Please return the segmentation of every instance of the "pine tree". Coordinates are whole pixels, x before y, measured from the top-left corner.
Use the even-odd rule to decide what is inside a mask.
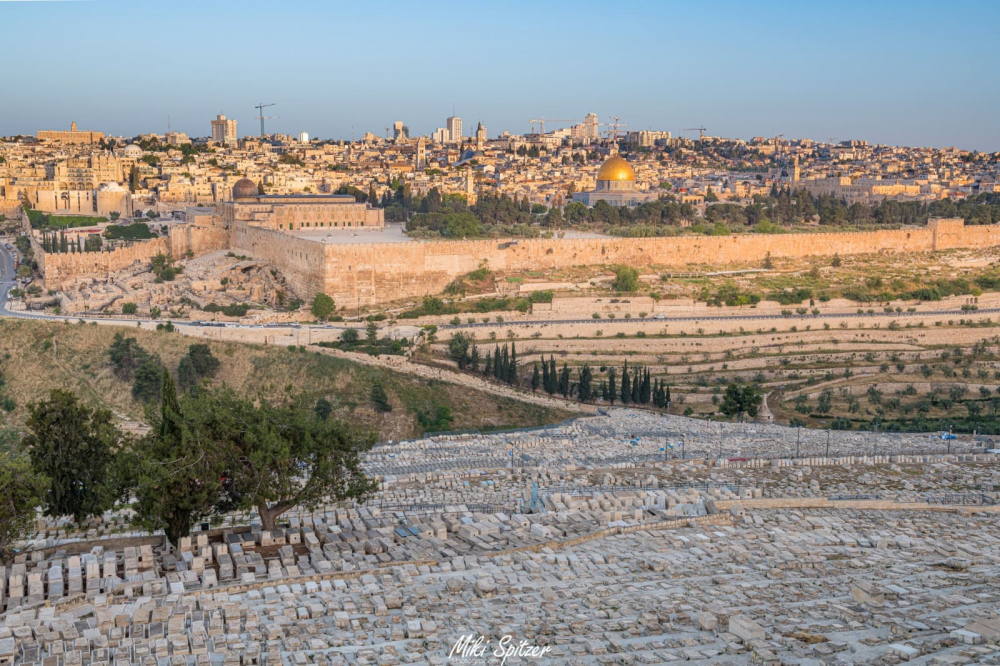
[[[607,397],[609,404],[614,405],[617,391],[617,384],[616,371],[614,367],[611,367],[608,372],[608,395]]]
[[[631,388],[630,378],[627,365],[627,361],[625,361],[623,371],[621,383],[620,397],[623,404],[628,404],[631,400],[632,393]]]
[[[536,392],[539,386],[540,382],[540,378],[539,371],[537,363],[533,364],[533,371],[531,381],[531,386],[532,392]]]

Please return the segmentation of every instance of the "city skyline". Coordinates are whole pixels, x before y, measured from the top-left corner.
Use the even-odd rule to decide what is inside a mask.
[[[0,21],[45,29],[46,49],[36,48],[37,30],[16,31],[6,39],[12,52],[30,52],[10,74],[9,87],[23,92],[8,99],[0,123],[1,135],[32,134],[41,129],[65,129],[75,120],[80,128],[127,136],[170,129],[194,136],[210,136],[210,120],[221,113],[239,122],[240,136],[258,133],[255,104],[274,102],[267,131],[337,139],[358,138],[401,120],[417,135],[430,135],[454,110],[469,128],[482,121],[492,138],[504,131],[525,134],[533,117],[620,116],[629,129],[670,130],[705,126],[712,135],[743,138],[780,135],[821,141],[855,139],[884,144],[1000,151],[1000,127],[994,122],[1000,94],[983,79],[1000,61],[989,39],[1000,9],[986,2],[964,15],[941,14],[935,4],[886,2],[872,9],[855,2],[842,3],[836,12],[778,2],[755,5],[752,13],[741,2],[716,3],[714,15],[697,15],[681,4],[634,2],[615,9],[618,30],[608,30],[601,5],[586,2],[475,8],[451,3],[391,6],[374,16],[370,10],[302,2],[290,8],[259,2],[214,2],[207,17],[203,6],[182,0],[167,15],[158,6],[135,6],[114,0],[83,2],[0,2]],[[73,52],[107,48],[109,35],[131,35],[105,57],[74,67]],[[242,25],[267,16],[277,28],[249,42]]]

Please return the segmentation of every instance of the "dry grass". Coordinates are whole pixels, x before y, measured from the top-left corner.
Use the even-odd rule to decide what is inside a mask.
[[[159,355],[172,373],[193,342],[205,342],[221,362],[221,370],[215,380],[243,391],[275,398],[288,394],[306,393],[311,399],[326,398],[334,405],[334,415],[375,428],[383,439],[398,439],[418,435],[423,431],[416,418],[417,410],[431,411],[439,405],[451,407],[453,429],[489,429],[540,425],[568,418],[567,413],[505,399],[447,383],[415,378],[312,352],[290,351],[289,348],[187,338],[177,333],[147,331],[136,328],[0,319],[0,369],[6,381],[4,392],[15,400],[16,408],[6,418],[16,425],[23,423],[29,403],[45,398],[52,387],[72,389],[86,401],[109,408],[122,417],[141,420],[145,408],[131,398],[131,387],[113,376],[107,352],[116,331],[134,337],[146,350]],[[393,411],[381,415],[372,408],[369,397],[370,387],[376,381],[383,383],[393,406]]]

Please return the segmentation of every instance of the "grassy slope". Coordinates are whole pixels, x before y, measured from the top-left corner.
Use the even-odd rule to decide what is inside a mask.
[[[160,355],[172,373],[192,342],[207,342],[223,365],[216,380],[249,392],[260,389],[273,396],[304,391],[314,398],[324,396],[334,405],[335,415],[376,428],[383,439],[397,439],[419,435],[422,430],[416,419],[416,410],[432,411],[438,405],[450,406],[454,419],[452,429],[532,426],[559,421],[571,415],[554,410],[505,399],[451,384],[402,375],[311,352],[291,352],[287,348],[190,339],[175,333],[158,333],[134,328],[2,319],[0,323],[0,369],[6,382],[2,391],[16,401],[16,409],[5,419],[15,424],[23,423],[27,404],[46,396],[49,389],[57,387],[72,389],[89,402],[107,407],[123,416],[142,419],[143,407],[131,399],[130,386],[118,380],[112,373],[106,352],[116,331],[135,337],[144,348]],[[394,410],[378,415],[371,407],[369,392],[373,381],[381,381],[388,392]]]

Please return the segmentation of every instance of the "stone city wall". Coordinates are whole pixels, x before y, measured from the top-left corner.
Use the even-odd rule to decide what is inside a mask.
[[[716,237],[547,239],[416,242],[376,244],[328,244],[324,246],[326,260],[323,290],[339,302],[371,304],[438,293],[453,279],[478,268],[484,260],[496,271],[544,270],[578,265],[625,264],[639,267],[653,265],[678,268],[695,264],[721,265],[758,264],[769,254],[775,258],[878,253],[923,252],[964,247],[981,247],[1000,244],[1000,225],[965,227],[961,219],[935,220],[922,229],[812,234],[751,234]]]
[[[214,251],[228,249],[230,245],[229,232],[222,227],[187,224],[171,228],[169,233],[170,251],[174,258],[183,258],[188,251],[192,252],[195,256]]]
[[[311,297],[324,289],[329,268],[323,252],[329,248],[325,244],[295,237],[279,231],[258,227],[239,225],[232,231],[231,245],[235,250],[248,253],[256,259],[268,262],[279,271],[295,294],[301,297]]]
[[[119,247],[110,251],[75,253],[45,253],[32,235],[32,245],[39,270],[44,277],[47,288],[58,289],[78,277],[104,276],[109,273],[148,263],[155,254],[167,254],[171,252],[169,238],[160,237]]]

